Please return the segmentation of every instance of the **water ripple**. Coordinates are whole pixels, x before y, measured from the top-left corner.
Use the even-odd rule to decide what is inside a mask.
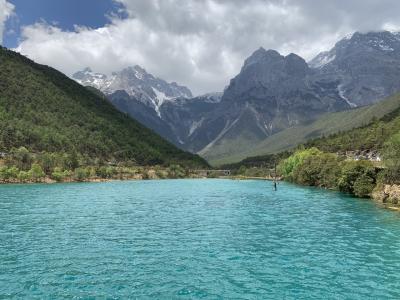
[[[332,192],[281,184],[277,193],[272,191],[270,183],[258,181],[199,180],[120,182],[92,184],[79,184],[0,186],[0,298],[53,299],[121,298],[156,299],[400,299],[400,218],[398,213],[380,209],[371,201],[360,200]]]

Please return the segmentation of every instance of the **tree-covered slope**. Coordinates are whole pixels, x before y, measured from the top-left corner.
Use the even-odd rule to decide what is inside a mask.
[[[343,116],[347,115],[347,118],[336,118],[337,126],[343,126],[349,123],[353,117],[354,124],[363,120],[365,121],[369,119],[369,122],[361,126],[345,131],[341,131],[327,136],[314,139],[304,143],[300,143],[289,151],[277,152],[277,154],[271,154],[260,156],[255,156],[247,158],[238,163],[228,165],[234,168],[238,168],[241,166],[251,167],[266,166],[270,166],[287,157],[298,149],[304,149],[317,148],[322,151],[329,153],[333,153],[351,151],[375,151],[382,154],[389,141],[400,134],[400,95],[398,94],[390,98],[372,106],[357,109],[347,112],[334,114],[334,116]],[[384,112],[389,111],[379,118],[376,117]],[[330,117],[325,122],[331,121]],[[364,119],[363,116],[369,116]],[[292,138],[295,139],[295,134]],[[317,122],[323,122],[322,120]]]
[[[138,165],[173,164],[179,164],[190,167],[207,166],[206,162],[199,157],[180,150],[131,118],[115,109],[106,99],[80,85],[59,72],[49,67],[37,64],[25,57],[12,51],[0,47],[0,152],[8,153],[12,148],[25,147],[32,152],[74,153],[84,157],[105,161],[126,162],[132,162]]]
[[[310,141],[305,144],[305,148],[317,147],[321,150],[327,152],[339,152],[361,150],[373,150],[381,152],[386,142],[396,135],[400,133],[400,106],[398,108],[378,119],[374,119],[367,125],[331,135],[327,137],[318,138]]]
[[[299,147],[295,153],[285,160],[281,160],[278,168],[285,179],[305,185],[318,186],[334,189],[353,194],[360,197],[373,197],[377,200],[392,205],[399,205],[400,198],[397,192],[392,193],[390,189],[386,190],[387,186],[393,185],[396,190],[400,182],[400,107],[380,119],[377,119],[365,126],[348,131],[339,133],[325,138],[320,138],[309,142]]]
[[[274,153],[292,149],[299,145],[311,140],[320,138],[324,136],[330,136],[337,133],[343,132],[369,124],[376,119],[380,119],[391,113],[395,116],[397,110],[400,106],[400,94],[395,95],[373,105],[341,112],[329,113],[323,115],[315,121],[308,124],[292,127],[270,136],[260,143],[255,143],[241,142],[237,139],[225,144],[221,151],[216,151],[205,156],[211,164],[220,165],[239,161],[247,157],[252,157]],[[219,150],[216,146],[214,150]],[[232,149],[231,153],[228,149]]]
[[[315,139],[299,146],[295,149],[277,154],[249,158],[239,163],[227,166],[235,170],[236,174],[243,175],[256,174],[261,177],[271,175],[271,169],[277,165],[277,173],[286,180],[305,185],[316,186],[333,189],[363,197],[372,197],[381,202],[399,206],[400,198],[397,191],[400,184],[400,107],[378,119],[374,119],[367,125],[321,138]]]

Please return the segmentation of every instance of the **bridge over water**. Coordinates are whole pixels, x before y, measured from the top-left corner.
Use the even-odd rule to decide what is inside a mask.
[[[210,169],[208,170],[192,170],[191,172],[198,175],[203,177],[218,176],[231,176],[231,170],[216,170]]]

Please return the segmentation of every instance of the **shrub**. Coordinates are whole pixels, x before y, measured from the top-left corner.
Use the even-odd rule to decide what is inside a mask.
[[[30,178],[35,181],[37,182],[38,181],[44,177],[45,177],[45,174],[41,166],[40,165],[35,163],[36,164],[32,164],[32,166],[29,172]]]
[[[87,169],[83,168],[76,168],[74,172],[74,176],[75,180],[79,181],[83,181],[87,179],[89,175]]]
[[[298,151],[280,164],[280,168],[287,179],[305,185],[325,187],[326,188],[339,189],[340,191],[354,194],[359,197],[364,197],[369,196],[376,185],[378,174],[372,162],[368,161],[342,161],[336,154],[328,153],[324,153],[315,148]]]
[[[369,197],[375,187],[374,179],[367,175],[368,174],[363,174],[359,177],[358,177],[354,183],[353,190],[355,195],[359,197]]]
[[[184,178],[186,176],[186,172],[184,168],[179,165],[171,165],[168,170],[169,176],[171,178]]]
[[[329,153],[314,153],[305,158],[304,161],[293,170],[292,175],[293,180],[301,184],[313,186],[319,186],[329,188],[336,188],[337,184],[340,174],[339,161],[337,155]]]
[[[38,161],[41,166],[46,174],[51,174],[54,167],[56,163],[55,155],[54,155],[50,153],[44,152],[45,153],[41,153],[38,157]]]
[[[279,173],[287,179],[293,181],[294,179],[293,177],[294,173],[299,166],[309,157],[314,155],[321,154],[322,152],[316,148],[309,148],[311,149],[300,150],[296,152],[288,158],[282,161],[278,166]]]
[[[383,152],[383,156],[385,164],[387,168],[385,173],[386,181],[393,183],[400,181],[400,133],[393,136],[390,140],[385,143]]]
[[[21,148],[15,149],[15,148],[11,150],[11,154],[9,158],[8,164],[11,165],[15,166],[21,170],[25,170],[25,171],[30,169],[33,160],[32,156],[28,150],[24,147],[19,147]]]
[[[1,167],[0,170],[0,180],[4,180],[13,179],[17,178],[19,173],[19,169],[15,167]]]
[[[116,171],[113,167],[109,167],[103,166],[99,168],[98,168],[96,172],[97,176],[98,176],[105,179],[108,178],[112,178],[115,173],[116,175]]]
[[[52,179],[58,182],[62,182],[65,178],[66,177],[66,173],[62,171],[62,169],[58,167],[56,167],[52,173],[51,176]]]
[[[365,194],[361,191],[363,186],[370,182],[375,185],[377,175],[375,168],[370,161],[344,161],[341,165],[341,176],[339,180],[338,185],[340,191],[350,193],[356,194],[354,188],[355,184],[358,179],[362,177],[357,184],[358,194]]]
[[[156,168],[155,172],[156,176],[160,179],[164,179],[168,178],[168,174],[165,170],[158,168]]]
[[[19,172],[17,177],[20,182],[25,182],[29,180],[30,179],[30,175],[29,172],[25,171],[21,171]]]

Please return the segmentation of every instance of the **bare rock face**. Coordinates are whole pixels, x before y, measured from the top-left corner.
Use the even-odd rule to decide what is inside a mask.
[[[197,137],[196,144],[189,141],[194,150],[200,149],[202,155],[213,152],[216,146],[223,148],[229,139],[231,145],[252,145],[286,128],[309,122],[327,112],[339,111],[375,103],[395,93],[400,91],[400,34],[388,32],[372,32],[370,33],[356,33],[341,40],[329,51],[320,54],[308,64],[299,56],[292,54],[285,57],[273,50],[258,49],[246,60],[240,73],[232,80],[224,93],[221,103],[218,108],[207,116],[203,124],[193,135]],[[197,141],[202,140],[202,144]]]
[[[387,185],[387,184],[377,188],[372,194],[373,199],[374,199],[379,202],[391,205],[400,205],[400,185]]]
[[[203,123],[197,129],[190,144],[190,151],[203,151],[211,148],[225,139],[233,140],[237,139],[248,138],[246,142],[258,142],[273,134],[286,128],[307,122],[326,112],[349,109],[350,105],[339,96],[337,92],[329,92],[328,84],[314,81],[314,73],[302,58],[294,54],[283,56],[276,51],[260,48],[251,55],[245,62],[239,74],[231,80],[223,95],[220,103],[215,110],[206,115]]]
[[[400,33],[384,32],[372,32],[364,34],[357,32],[343,39],[336,44],[334,48],[327,52],[323,52],[309,62],[309,65],[316,70],[316,78],[323,78],[328,81],[337,82],[337,89],[341,97],[353,106],[362,106],[374,103],[400,90]]]

